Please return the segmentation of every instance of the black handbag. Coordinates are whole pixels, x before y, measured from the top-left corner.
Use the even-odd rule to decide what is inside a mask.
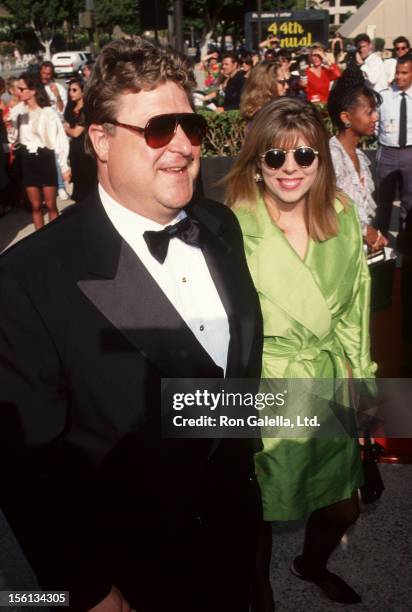
[[[378,459],[384,450],[382,446],[376,443],[372,443],[370,436],[365,436],[364,445],[362,448],[362,461],[364,473],[364,483],[360,490],[361,498],[364,504],[370,504],[376,501],[380,498],[385,487],[378,466]]]
[[[393,293],[396,264],[396,259],[389,259],[370,264],[369,268],[371,276],[371,306],[372,312],[376,312],[382,310],[391,306]]]

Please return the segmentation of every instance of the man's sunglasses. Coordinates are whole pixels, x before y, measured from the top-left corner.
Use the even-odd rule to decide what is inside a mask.
[[[294,149],[288,150],[278,148],[270,149],[264,154],[260,156],[265,162],[268,167],[272,169],[280,169],[284,164],[286,160],[286,155],[290,152],[294,154],[294,158],[297,164],[302,167],[308,167],[312,165],[316,157],[320,153],[311,147],[305,146],[301,146]]]
[[[397,51],[407,50],[409,48],[405,45],[401,46],[396,46],[395,49]]]
[[[125,128],[143,135],[148,146],[155,149],[165,146],[173,139],[179,125],[180,125],[185,134],[193,146],[199,146],[206,134],[207,130],[207,122],[203,117],[194,113],[170,113],[155,116],[150,119],[144,128],[124,123],[115,120],[109,121],[114,125]]]

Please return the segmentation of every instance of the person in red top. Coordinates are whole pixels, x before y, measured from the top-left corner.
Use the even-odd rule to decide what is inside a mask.
[[[340,77],[341,73],[336,64],[331,64],[327,59],[324,51],[321,47],[317,46],[311,49],[310,60],[310,66],[306,71],[307,83],[306,87],[307,101],[314,102],[327,103],[329,95],[330,87],[331,82]]]

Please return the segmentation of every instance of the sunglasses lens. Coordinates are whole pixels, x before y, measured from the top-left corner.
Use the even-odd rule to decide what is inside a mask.
[[[285,161],[286,156],[284,151],[281,149],[273,149],[266,152],[265,157],[265,162],[267,166],[273,169],[278,169],[282,167]]]
[[[145,129],[144,135],[147,143],[151,148],[159,148],[168,144],[172,138],[175,130],[176,120],[176,116],[173,114],[168,114],[164,115],[159,115],[150,119]]]
[[[187,137],[193,146],[199,146],[206,134],[207,130],[207,124],[206,120],[202,116],[194,114],[186,114],[181,116],[179,122],[181,126]]]
[[[168,114],[156,116],[149,120],[145,130],[145,138],[148,145],[152,148],[160,148],[167,145],[171,140],[175,132],[176,124],[178,121],[192,145],[196,146],[200,145],[207,131],[207,124],[205,119],[199,115],[188,113],[186,114]]]
[[[294,154],[296,162],[301,166],[304,167],[310,166],[314,161],[316,156],[315,152],[312,148],[308,147],[300,147],[296,149]]]

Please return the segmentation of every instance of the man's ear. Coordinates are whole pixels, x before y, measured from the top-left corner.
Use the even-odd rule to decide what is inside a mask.
[[[100,161],[105,163],[108,159],[109,143],[109,139],[110,137],[107,130],[101,125],[97,124],[91,124],[88,130],[88,134],[93,146],[95,152],[97,157]]]

